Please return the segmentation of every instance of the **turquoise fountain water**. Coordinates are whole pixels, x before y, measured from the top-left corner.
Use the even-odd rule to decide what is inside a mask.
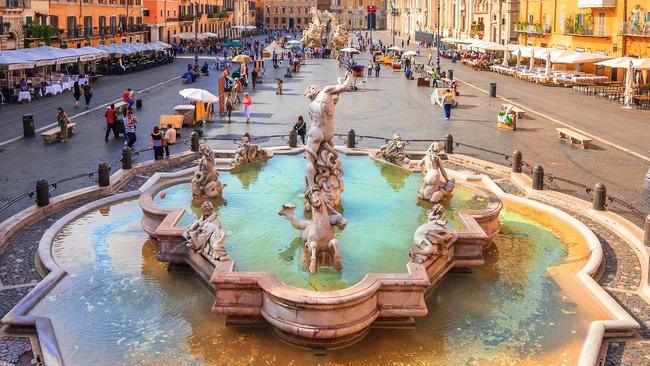
[[[139,222],[141,216],[137,201],[127,201],[89,213],[67,226],[57,237],[53,250],[55,260],[68,274],[30,313],[52,318],[58,341],[68,365],[119,365],[328,364],[367,365],[388,364],[574,364],[589,322],[584,311],[575,305],[546,272],[548,268],[563,263],[568,249],[557,233],[534,219],[509,210],[507,204],[501,215],[502,227],[494,246],[485,253],[487,265],[475,268],[473,274],[451,275],[428,297],[429,316],[417,320],[414,330],[372,330],[370,336],[358,344],[320,357],[287,345],[273,337],[268,329],[232,329],[225,326],[223,317],[210,312],[214,296],[190,273],[168,273],[165,264],[155,259],[156,248],[142,231]],[[342,198],[346,216],[366,225],[351,224],[340,236],[344,253],[344,274],[325,274],[326,280],[305,279],[296,263],[301,245],[292,240],[298,233],[276,214],[281,202],[301,203],[301,187],[283,180],[282,176],[301,173],[302,159],[286,160],[287,166],[273,166],[273,158],[261,171],[221,176],[229,184],[227,200],[219,209],[231,240],[227,244],[239,266],[267,265],[269,269],[288,267],[281,275],[302,284],[316,284],[325,288],[343,286],[364,275],[359,259],[374,258],[364,269],[403,271],[412,231],[424,218],[424,209],[413,202],[418,183],[418,175],[405,176],[367,160],[344,159],[346,190]],[[186,206],[187,187],[176,186],[160,204]],[[472,207],[480,208],[485,199],[473,199],[476,192],[459,190],[454,205],[472,201]],[[410,226],[388,238],[383,238],[398,223]],[[252,189],[257,184],[266,189],[252,195],[241,191],[245,185]],[[262,235],[238,233],[235,224]],[[364,236],[370,235],[376,242],[360,241]],[[230,221],[227,213],[237,216],[239,221]],[[353,192],[366,195],[357,201]],[[364,252],[365,256],[355,257],[355,250]],[[377,219],[385,210],[396,210]],[[246,256],[244,248],[257,251]],[[245,214],[249,207],[260,211]],[[279,202],[269,202],[271,197],[279,197]]]

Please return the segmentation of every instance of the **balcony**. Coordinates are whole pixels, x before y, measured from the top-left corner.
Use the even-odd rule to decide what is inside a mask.
[[[514,31],[518,33],[541,36],[546,35],[550,35],[551,31],[550,25],[534,24],[529,24],[525,22],[520,22],[516,24]]]
[[[580,37],[603,38],[611,38],[611,35],[607,34],[603,31],[596,31],[595,33],[593,29],[584,29],[580,26],[578,26],[573,29],[569,31],[565,31],[564,35],[567,35],[575,37]]]
[[[31,0],[0,0],[0,9],[4,9],[9,10],[14,9],[18,10],[28,8],[32,7],[31,6]]]
[[[222,12],[218,12],[220,13],[208,13],[207,16],[210,19],[222,19],[227,17],[227,14]]]
[[[634,37],[650,37],[650,23],[640,24],[642,23],[631,23],[633,24],[626,23],[621,24],[620,34],[622,35]]]
[[[193,15],[185,14],[179,16],[178,19],[181,22],[193,22],[195,18],[195,16]]]
[[[59,29],[59,39],[64,40],[74,40],[100,37],[113,36],[117,36],[120,32],[119,28],[107,26],[106,27],[82,28],[82,27],[71,29]],[[146,31],[146,26],[142,24],[137,24],[126,27],[124,33],[137,33]]]
[[[615,8],[616,6],[616,0],[578,0],[578,8]]]

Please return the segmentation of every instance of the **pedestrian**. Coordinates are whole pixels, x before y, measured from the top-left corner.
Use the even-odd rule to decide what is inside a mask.
[[[372,60],[371,59],[368,63],[367,68],[367,77],[372,77],[372,76],[374,69],[374,64]]]
[[[380,73],[381,65],[380,67],[381,62],[377,62],[375,65],[375,77],[379,77]]]
[[[81,95],[81,90],[78,81],[75,81],[73,87],[73,96],[75,99],[75,108],[78,108]]]
[[[304,121],[303,116],[299,116],[298,118],[298,122],[294,125],[293,129],[296,131],[297,135],[301,138],[303,145],[307,142],[305,142],[305,137],[307,129],[306,128],[306,124]]]
[[[85,82],[85,83],[82,87],[85,101],[86,109],[89,109],[91,99],[93,95],[93,90],[89,83],[87,82]]]
[[[134,102],[134,101],[133,97],[135,93],[129,88],[128,88],[123,92],[122,97],[123,101],[128,104],[129,109],[130,108],[133,106]]]
[[[428,58],[427,66],[430,66],[432,61],[433,54],[434,53],[430,52],[429,51]]]
[[[431,75],[432,86],[433,86],[437,88],[438,86],[438,76],[436,70],[432,68]]]
[[[276,77],[275,79],[276,81],[276,95],[282,95],[282,88],[283,80],[279,78]]]
[[[256,83],[257,81],[258,73],[256,68],[253,68],[251,75],[252,79],[252,89],[255,90]]]
[[[57,125],[60,129],[61,133],[60,142],[66,143],[67,142],[68,134],[68,130],[69,118],[65,112],[64,112],[63,108],[59,107],[56,113]]]
[[[454,100],[454,93],[450,90],[452,89],[446,89],[445,92],[443,102],[445,119],[450,121],[452,104]]]
[[[231,123],[231,115],[234,108],[232,97],[230,92],[226,94],[225,106],[227,113],[228,119],[228,123]]]
[[[233,102],[234,103],[241,103],[241,94],[243,87],[240,78],[235,78],[232,87],[232,92],[234,93]]]
[[[163,153],[164,149],[163,144],[163,135],[161,134],[158,126],[155,126],[151,135],[150,143],[149,144],[149,148],[153,148],[154,154],[154,160],[158,160],[163,158]]]
[[[246,117],[246,123],[249,123],[251,118],[252,110],[251,111],[252,100],[247,92],[245,92],[244,95],[242,103],[244,106],[244,114]]]
[[[176,131],[173,125],[174,124],[169,123],[166,130],[164,134],[163,144],[165,152],[166,157],[170,156],[169,146],[175,144],[176,140]]]
[[[110,104],[112,105],[110,107],[106,109],[105,114],[106,129],[105,136],[105,141],[108,142],[108,138],[111,131],[113,131],[114,138],[118,138],[118,132],[116,126],[116,112],[114,104]]]
[[[404,40],[401,40],[401,47],[404,48]]]
[[[137,140],[136,131],[137,120],[135,116],[129,108],[127,115],[127,119],[125,125],[125,129],[126,139],[125,144],[131,149]]]

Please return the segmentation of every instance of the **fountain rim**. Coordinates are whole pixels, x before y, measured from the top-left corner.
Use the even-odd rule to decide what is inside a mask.
[[[108,205],[130,200],[142,193],[141,189],[121,193],[113,194],[114,187],[118,187],[141,172],[170,163],[178,163],[196,157],[196,153],[184,152],[163,163],[151,161],[139,164],[130,170],[119,170],[111,176],[111,186],[106,188],[99,187],[83,188],[55,198],[51,203],[53,211],[72,205],[79,201],[96,197],[100,198],[75,209],[54,222],[45,232],[39,242],[37,253],[41,262],[49,272],[27,295],[2,318],[3,323],[9,325],[35,327],[44,362],[48,366],[65,364],[58,344],[51,318],[29,314],[33,307],[45,297],[67,274],[53,258],[52,246],[61,230],[75,220],[95,210]],[[504,192],[489,176],[482,175],[481,180],[499,197],[529,205],[561,217],[566,222],[578,229],[589,247],[589,258],[585,266],[574,273],[586,289],[608,308],[616,320],[595,320],[591,322],[579,358],[579,365],[595,365],[602,340],[608,331],[618,334],[625,334],[640,328],[639,324],[596,282],[594,276],[603,259],[603,248],[595,235],[586,225],[562,210],[546,204],[553,199],[567,203],[578,202],[587,207],[588,203],[582,199],[555,192],[546,192],[535,197],[546,201],[540,202],[531,199],[530,191],[521,184],[521,177],[513,174],[510,179],[530,194],[525,198]],[[7,240],[17,232],[52,211],[45,209],[29,208],[1,224],[2,240]],[[631,247],[638,245],[635,234],[627,220],[614,213],[594,213],[613,230],[624,233],[627,243]],[[365,155],[364,149],[352,149],[340,148],[356,155]],[[284,147],[278,147],[282,151],[292,151]],[[495,166],[495,164],[483,162],[487,166]],[[480,160],[464,156],[464,159]],[[293,148],[294,154],[301,153]]]

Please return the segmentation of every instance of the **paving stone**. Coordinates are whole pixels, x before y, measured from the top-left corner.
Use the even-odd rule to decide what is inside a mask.
[[[31,345],[28,338],[22,337],[0,337],[0,366],[5,365],[10,365],[14,364],[18,362],[22,355],[32,350]]]

